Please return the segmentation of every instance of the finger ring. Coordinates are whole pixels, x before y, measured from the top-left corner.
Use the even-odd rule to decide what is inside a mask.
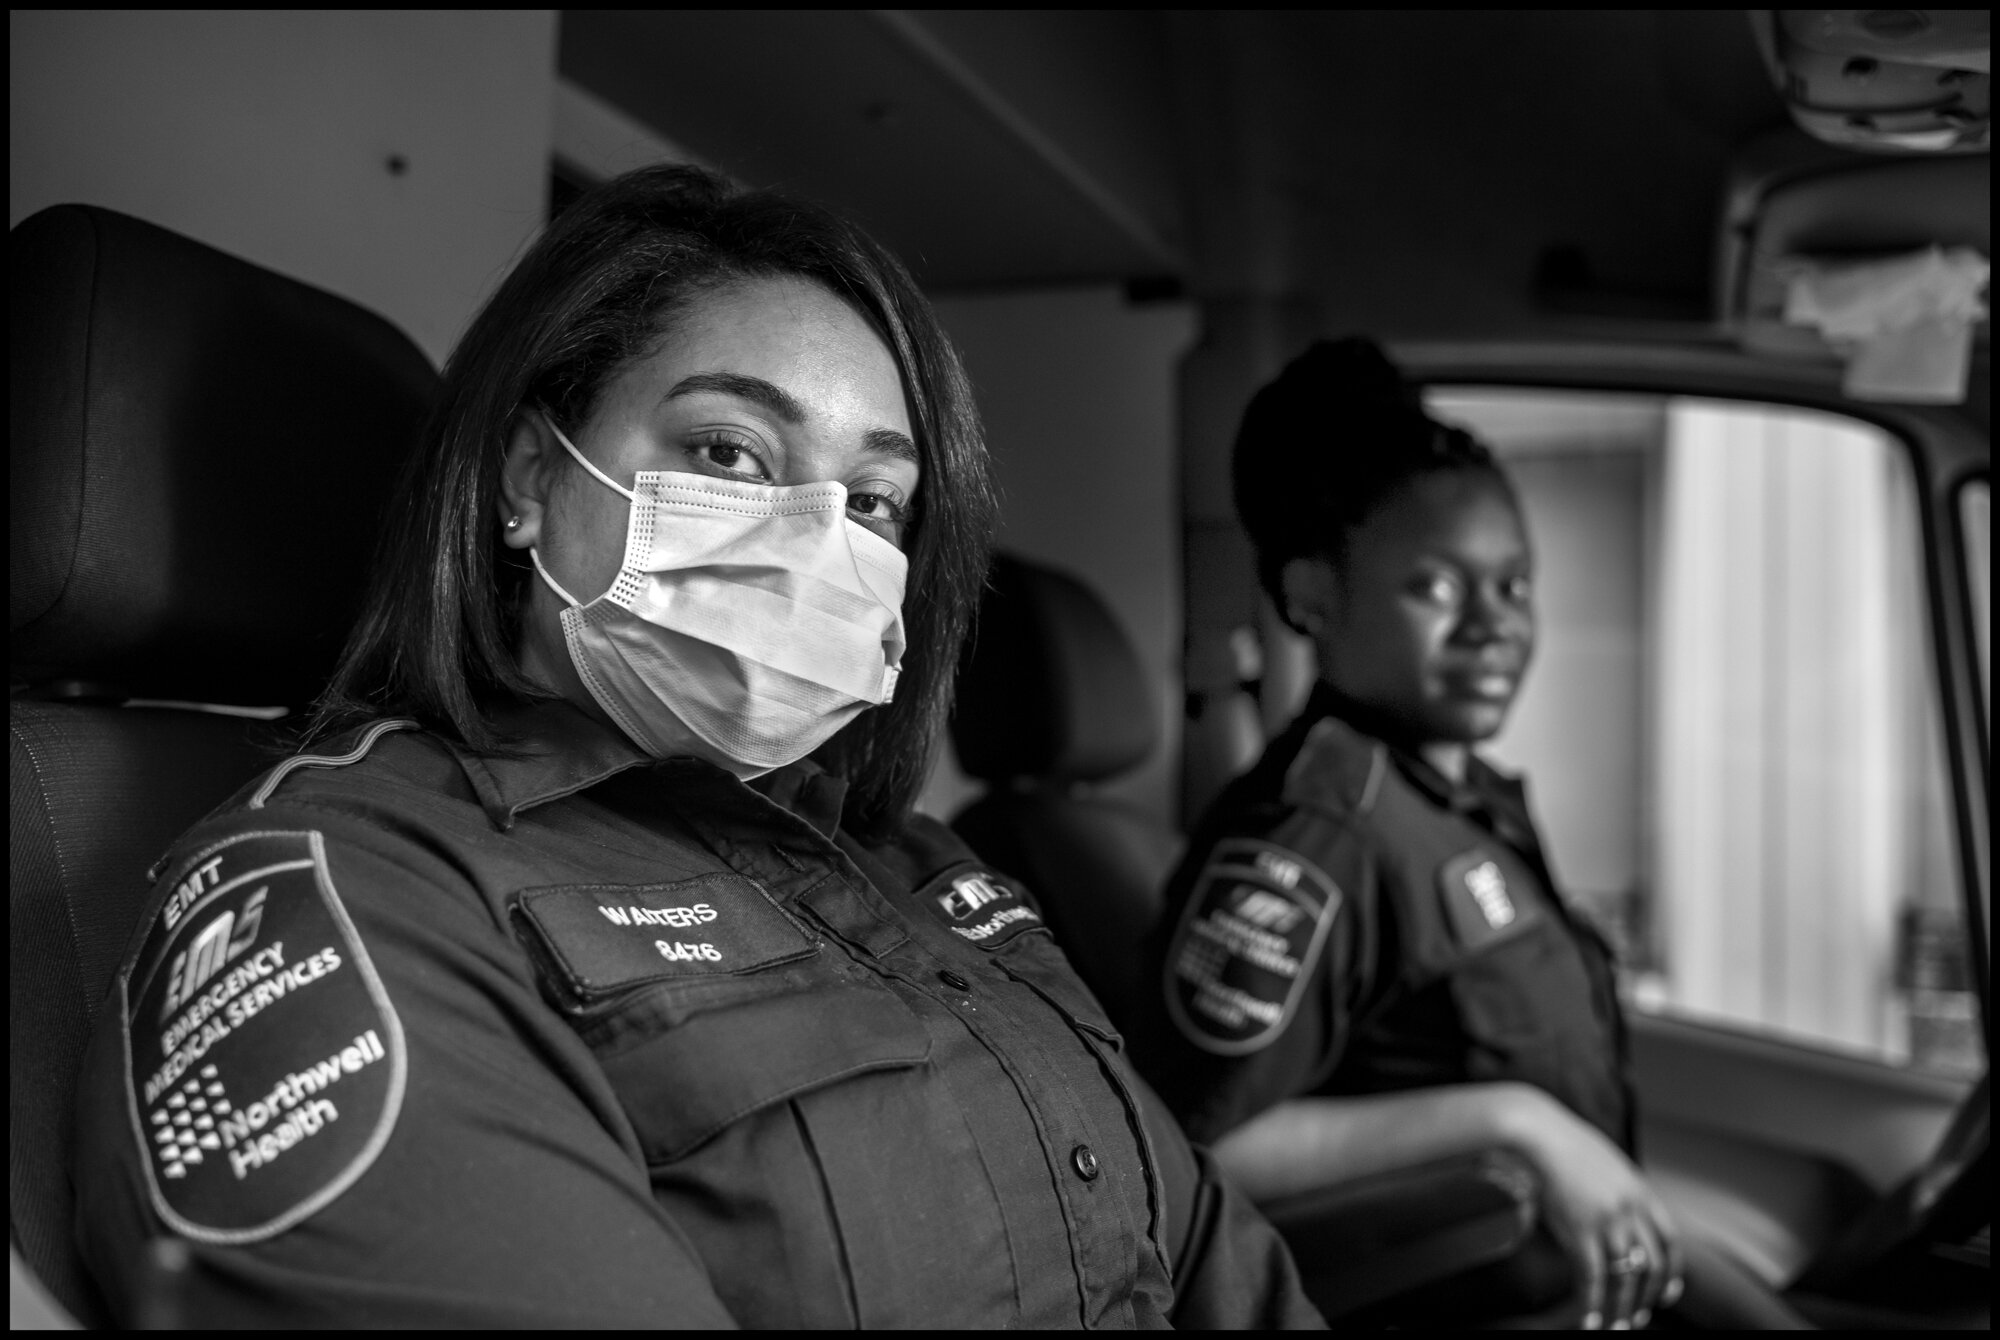
[[[1640,1272],[1647,1265],[1647,1256],[1642,1249],[1634,1247],[1609,1262],[1607,1266],[1608,1273],[1620,1275]]]

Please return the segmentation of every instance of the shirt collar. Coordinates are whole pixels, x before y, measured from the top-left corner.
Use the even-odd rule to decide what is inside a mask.
[[[583,790],[625,770],[651,762],[650,758],[621,734],[594,720],[565,700],[554,699],[501,706],[490,715],[497,732],[506,743],[506,753],[477,753],[453,741],[446,742],[466,775],[488,819],[502,831],[510,829],[520,812]]]
[[[1524,794],[1519,780],[1496,769],[1468,749],[1465,781],[1457,783],[1436,768],[1413,747],[1399,741],[1393,725],[1380,714],[1348,698],[1321,681],[1315,688],[1306,715],[1314,720],[1334,715],[1363,733],[1383,741],[1400,773],[1418,790],[1435,803],[1456,812],[1472,814],[1498,810],[1511,819],[1525,812]]]
[[[810,759],[804,759],[754,780],[748,785],[807,823],[830,840],[838,831],[847,785],[846,778],[827,772]]]
[[[659,764],[622,734],[562,699],[505,705],[492,713],[495,726],[510,745],[504,754],[476,753],[456,743],[447,741],[489,820],[502,832],[510,829],[521,812],[581,792],[627,770]],[[810,760],[802,760],[754,780],[749,786],[830,838],[837,832],[846,788],[845,779],[828,773]],[[678,759],[673,764],[713,773],[716,783],[728,786],[744,785],[725,771],[692,759]]]

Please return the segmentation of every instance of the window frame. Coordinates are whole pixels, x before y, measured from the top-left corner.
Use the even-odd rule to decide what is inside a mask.
[[[1991,480],[1987,469],[1963,473],[1952,487],[1951,515],[1957,556],[1959,561],[1962,602],[1961,616],[1965,621],[1968,632],[1970,662],[1976,691],[1974,704],[1979,710],[1977,743],[1982,747],[1981,771],[1990,778],[1991,705],[1990,688],[1991,666],[1979,658],[1973,583],[1969,575],[1975,568],[1967,528],[1966,505],[1968,492],[1976,486],[1987,489],[1989,562],[1991,542],[1990,534]],[[1990,621],[1990,571],[1988,616]]]
[[[1917,488],[1930,669],[1936,687],[1953,808],[1952,825],[1961,896],[1988,1068],[1992,1059],[1989,751],[1975,637],[1960,491],[1969,483],[1990,478],[1990,442],[1961,407],[1852,402],[1840,390],[1840,367],[1824,362],[1782,362],[1724,345],[1680,346],[1635,343],[1403,342],[1393,344],[1390,353],[1417,387],[1480,386],[1528,390],[1650,394],[1786,406],[1843,416],[1879,428],[1904,454]],[[1823,1054],[1829,1050],[1804,1041],[1771,1038],[1773,1045]],[[1882,1069],[1901,1072],[1902,1068],[1880,1061]]]

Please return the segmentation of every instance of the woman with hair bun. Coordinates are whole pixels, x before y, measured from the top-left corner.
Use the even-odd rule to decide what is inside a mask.
[[[1235,495],[1265,589],[1289,625],[1314,641],[1320,677],[1303,712],[1211,806],[1170,886],[1167,912],[1153,938],[1161,1014],[1140,1039],[1140,1063],[1199,1141],[1261,1202],[1478,1149],[1512,1148],[1541,1174],[1543,1221],[1573,1268],[1577,1321],[1586,1328],[1642,1326],[1681,1295],[1690,1245],[1634,1162],[1634,1121],[1613,955],[1586,915],[1558,891],[1519,783],[1474,752],[1504,721],[1534,652],[1533,553],[1515,494],[1494,455],[1465,431],[1430,419],[1413,389],[1374,343],[1353,338],[1314,345],[1250,402],[1234,450]],[[1710,1316],[1736,1324],[1782,1323],[1783,1312],[1749,1282]],[[1457,1298],[1429,1299],[1429,1320],[1452,1319]],[[1742,1274],[1722,1265],[1689,1282]]]
[[[368,602],[301,752],[249,784],[169,851],[82,1068],[76,1167],[80,1246],[119,1320],[244,1327],[1257,1327],[1318,1325],[1281,1241],[1193,1148],[1142,1081],[1023,891],[911,808],[949,711],[952,671],[983,576],[994,505],[987,457],[965,376],[928,304],[897,260],[853,226],[812,206],[664,166],[613,179],[570,203],[503,282],[452,355],[429,429],[396,495]]]

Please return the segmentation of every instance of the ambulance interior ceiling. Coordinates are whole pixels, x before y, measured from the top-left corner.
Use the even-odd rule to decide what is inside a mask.
[[[561,75],[699,155],[758,184],[783,184],[854,213],[901,253],[935,293],[1081,282],[1128,281],[1136,294],[1290,297],[1310,308],[1309,323],[1365,329],[1394,338],[1441,334],[1558,335],[1609,326],[1661,334],[1710,320],[1715,229],[1728,160],[1750,139],[1787,126],[1786,111],[1759,57],[1745,11],[1244,12],[1020,11],[618,11],[565,11],[559,34]]]

